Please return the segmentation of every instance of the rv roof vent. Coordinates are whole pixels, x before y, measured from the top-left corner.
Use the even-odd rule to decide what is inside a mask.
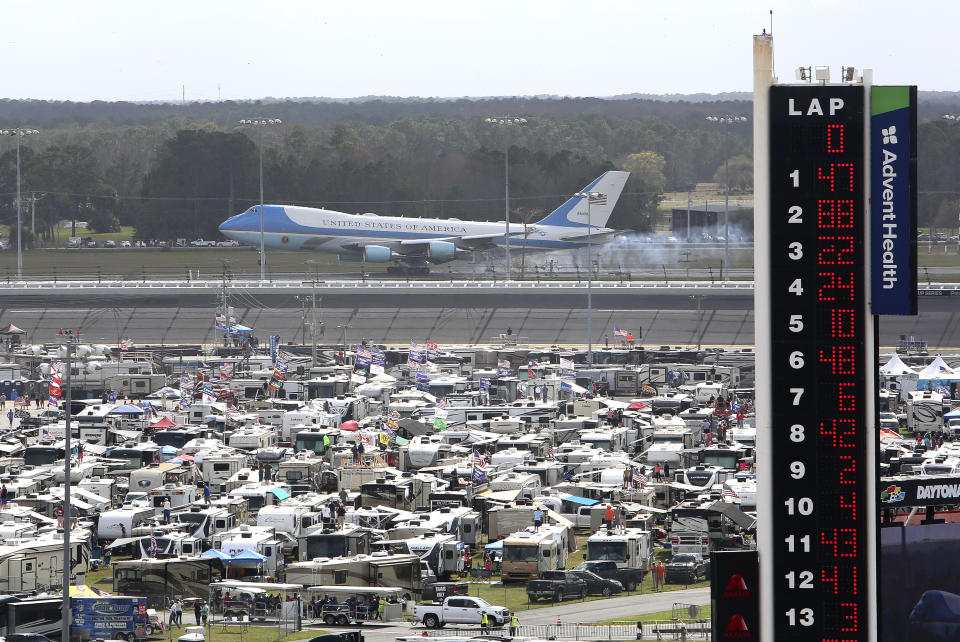
[[[406,478],[413,477],[413,473],[409,471],[406,471],[402,473],[401,476],[402,477]]]
[[[438,511],[438,512],[443,513],[450,513],[451,511],[450,507],[441,507]]]
[[[386,483],[386,479],[385,477],[375,478],[375,483],[380,484],[384,484]]]
[[[241,525],[240,530],[243,531],[249,531],[249,525]]]

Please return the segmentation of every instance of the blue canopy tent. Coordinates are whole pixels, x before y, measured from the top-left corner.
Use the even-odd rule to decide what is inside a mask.
[[[485,550],[490,551],[502,550],[503,546],[503,540],[497,540],[488,544],[484,548]]]
[[[132,415],[139,415],[145,412],[142,408],[133,405],[127,404],[116,407],[107,414]]]
[[[218,550],[214,549],[209,549],[200,555],[200,557],[207,558],[212,558],[220,560],[225,562],[228,560],[232,559],[230,556],[226,555]]]
[[[234,555],[225,559],[224,564],[239,563],[262,563],[267,561],[268,558],[253,551],[244,549],[238,552]]]

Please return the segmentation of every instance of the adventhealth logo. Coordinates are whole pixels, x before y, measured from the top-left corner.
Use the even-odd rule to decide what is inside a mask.
[[[897,126],[893,125],[888,128],[882,128],[883,144],[897,144],[898,140],[896,134],[896,127]]]

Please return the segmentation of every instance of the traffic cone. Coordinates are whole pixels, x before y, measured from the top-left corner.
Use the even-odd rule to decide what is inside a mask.
[[[561,620],[559,614],[557,620],[556,625],[559,626],[557,627],[562,626]]]

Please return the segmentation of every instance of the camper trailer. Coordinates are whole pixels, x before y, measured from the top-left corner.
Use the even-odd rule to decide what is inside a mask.
[[[170,559],[145,558],[136,560],[113,561],[113,593],[120,595],[138,595],[147,597],[149,607],[157,609],[167,608],[169,602],[176,598],[206,598],[209,591],[209,585],[213,578],[222,575],[223,570],[222,563],[216,559],[193,556]]]
[[[587,561],[615,561],[618,567],[649,569],[653,560],[653,541],[650,531],[633,528],[627,528],[618,530],[601,529],[589,537],[587,541]]]
[[[370,553],[373,531],[355,524],[345,523],[343,528],[338,530],[324,529],[322,525],[315,526],[306,533],[298,536],[298,550],[301,560],[305,561],[323,557],[324,558],[346,557]]]
[[[530,527],[510,535],[503,541],[502,576],[504,580],[525,580],[538,578],[542,571],[565,568],[569,551],[569,533],[567,527],[551,525],[543,525],[538,529]]]
[[[18,593],[43,591],[55,586],[63,586],[63,569],[64,545],[62,533],[58,533],[20,543],[0,545],[0,590],[4,593]],[[89,550],[85,540],[86,531],[73,531],[71,541],[73,567],[70,573],[70,585],[84,584],[89,567]]]
[[[421,559],[415,554],[389,554],[384,552],[350,557],[322,558],[288,564],[286,568],[286,581],[309,586],[328,585],[371,586],[399,587],[404,589],[405,599],[418,598],[423,589],[421,581]]]

